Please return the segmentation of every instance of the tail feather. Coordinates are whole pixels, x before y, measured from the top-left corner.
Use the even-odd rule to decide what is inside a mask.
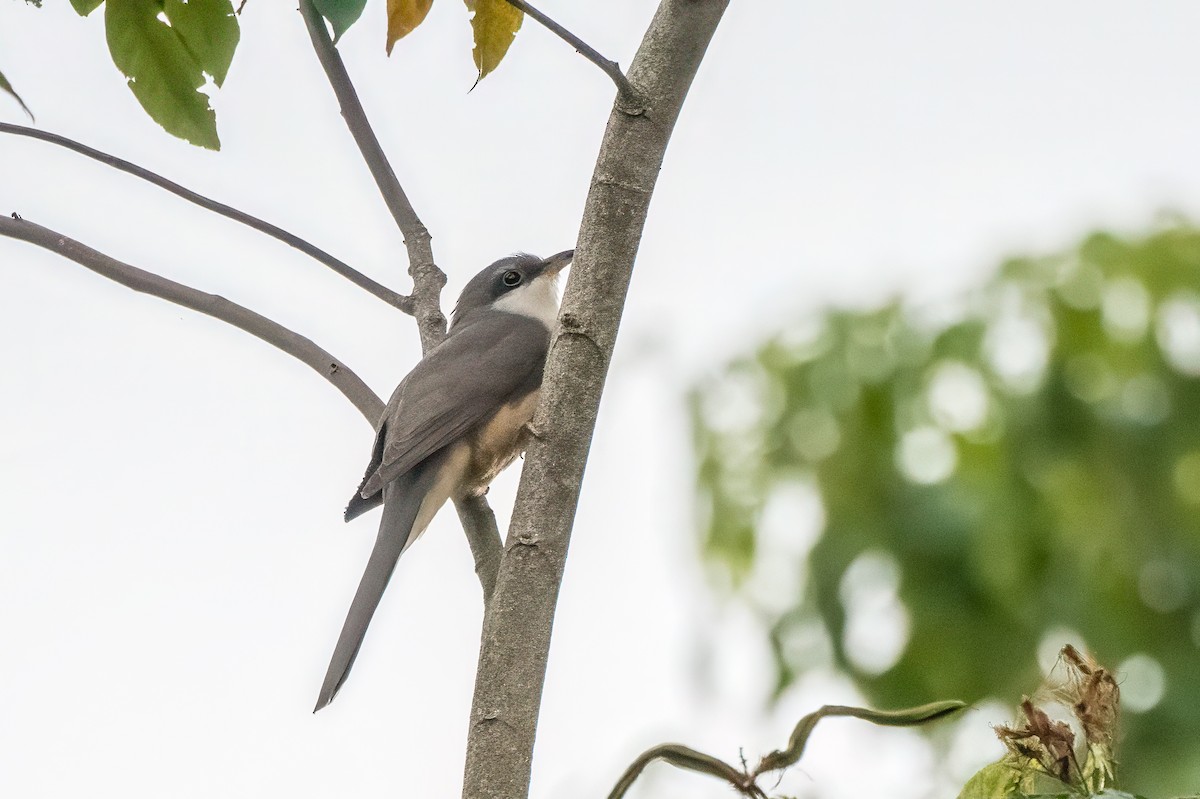
[[[412,529],[429,488],[427,476],[433,470],[419,468],[394,479],[383,491],[384,509],[376,542],[343,626],[314,709],[314,713],[332,702],[352,667],[370,622],[397,563],[412,533]]]
[[[365,498],[361,493],[368,481],[380,467],[386,442],[387,430],[387,424],[386,419],[379,427],[373,447],[371,460],[359,485],[344,511],[344,521],[348,522],[383,502],[382,491],[377,492]]]

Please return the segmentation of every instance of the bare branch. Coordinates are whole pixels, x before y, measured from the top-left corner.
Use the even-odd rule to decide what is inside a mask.
[[[787,768],[799,761],[809,738],[817,725],[822,719],[830,717],[850,717],[864,720],[879,726],[905,727],[922,725],[946,717],[967,707],[966,703],[958,700],[946,700],[915,707],[891,711],[836,705],[827,705],[803,717],[793,729],[786,748],[766,754],[750,775],[754,779],[762,774]]]
[[[526,799],[553,620],[580,489],[601,396],[649,204],[671,134],[687,92],[729,0],[662,0],[629,70],[629,79],[647,95],[645,113],[629,115],[617,100],[610,117],[593,176],[560,319],[560,331],[551,347],[534,427],[543,433],[529,447],[493,598],[486,612],[469,732],[463,799]]]
[[[542,12],[523,0],[506,0],[510,5],[524,12],[574,48],[577,52],[596,65],[612,79],[618,90],[622,102],[637,107],[639,114],[643,100],[615,61],[609,60],[574,34]]]
[[[644,769],[655,760],[661,760],[682,769],[705,773],[728,782],[740,795],[754,799],[765,799],[766,794],[757,784],[757,779],[764,774],[785,769],[799,761],[809,738],[819,722],[827,717],[854,717],[882,726],[913,726],[925,724],[945,717],[966,707],[964,702],[951,700],[895,711],[883,711],[845,706],[827,705],[803,717],[796,725],[785,749],[775,751],[765,756],[753,771],[746,769],[744,757],[742,769],[738,769],[720,759],[679,744],[663,744],[647,750],[630,765],[610,793],[608,799],[622,799]]]
[[[455,500],[456,509],[463,524],[475,562],[476,572],[481,584],[484,596],[485,604],[489,603],[494,590],[500,562],[503,552],[503,545],[494,513],[483,496],[470,496]]]
[[[430,234],[417,215],[376,137],[323,19],[310,0],[300,0],[299,6],[316,53],[339,102],[344,119],[383,197],[384,201],[403,235],[409,258],[409,273],[413,280],[413,314],[417,320],[423,350],[427,352],[445,337],[446,320],[440,306],[440,293],[446,282],[446,276],[434,263]]]
[[[27,137],[61,146],[123,172],[136,176],[192,203],[238,222],[274,238],[308,255],[385,302],[406,313],[413,314],[413,300],[371,279],[330,254],[293,234],[274,225],[230,206],[211,199],[184,187],[143,167],[62,136],[32,128],[0,122],[0,132]]]
[[[60,255],[133,290],[153,295],[220,320],[239,328],[305,363],[335,387],[374,425],[383,413],[384,404],[358,376],[343,363],[310,340],[257,313],[217,295],[209,294],[119,261],[56,232],[13,215],[14,217],[0,216],[0,235],[28,242]]]
[[[765,794],[746,773],[719,759],[680,744],[662,744],[645,751],[627,768],[610,793],[608,799],[623,799],[629,789],[649,764],[656,760],[661,760],[682,769],[705,773],[728,782],[740,795],[758,799],[765,799]]]

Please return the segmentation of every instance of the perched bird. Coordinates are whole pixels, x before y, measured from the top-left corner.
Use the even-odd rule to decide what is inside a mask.
[[[557,284],[560,273],[573,257],[571,250],[543,259],[524,253],[498,260],[470,280],[458,299],[446,339],[426,355],[399,384],[384,410],[365,477],[345,510],[346,522],[382,503],[383,511],[377,539],[335,648],[314,712],[331,703],[348,675],[372,617],[401,554],[422,534],[438,510],[451,498],[483,493],[491,481],[524,450],[528,425],[536,408],[551,335],[559,310]]]

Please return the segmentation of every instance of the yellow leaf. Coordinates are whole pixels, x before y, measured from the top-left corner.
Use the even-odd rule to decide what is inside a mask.
[[[506,53],[522,23],[524,14],[504,0],[465,0],[468,10],[474,12],[471,22],[474,33],[474,44],[473,57],[481,79],[494,70]]]
[[[386,50],[389,56],[394,44],[413,30],[423,22],[431,7],[433,0],[388,0],[387,7],[388,23]]]

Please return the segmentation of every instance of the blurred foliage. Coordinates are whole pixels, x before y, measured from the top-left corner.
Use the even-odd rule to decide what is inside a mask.
[[[1125,695],[1121,782],[1149,795],[1196,791],[1200,776],[1200,230],[1182,225],[1134,241],[1097,233],[1066,255],[1012,260],[946,320],[893,303],[871,312],[837,311],[783,332],[697,389],[692,397],[703,545],[717,579],[758,612],[770,631],[780,692],[804,669],[831,656],[877,707],[907,706],[937,698],[1012,698],[1037,681],[1039,663],[1071,641],[1115,667]]]

